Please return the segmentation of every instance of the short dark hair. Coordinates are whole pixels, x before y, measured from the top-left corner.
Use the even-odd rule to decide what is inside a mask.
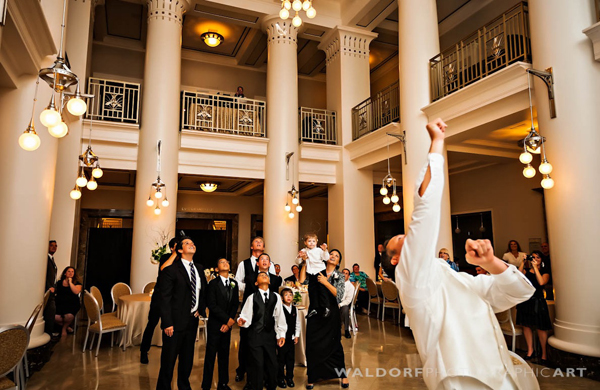
[[[57,241],[55,240],[50,240],[49,243],[49,245],[53,243],[57,243]]]
[[[348,271],[349,275],[351,272],[349,269],[345,268],[341,271],[343,272],[344,271]]]
[[[274,264],[274,266],[279,266],[280,268],[280,264]]]
[[[258,275],[263,274],[265,274],[269,279],[270,281],[270,277],[268,273],[264,271],[260,271],[257,275],[258,278]]]
[[[242,91],[244,89],[243,86],[238,86],[237,89],[242,88]]]
[[[270,255],[264,252],[261,254],[260,254],[257,260],[258,260],[263,256],[267,256],[269,260],[270,264],[271,262]]]
[[[169,242],[168,244],[169,248],[170,249],[174,247],[178,242],[178,239],[176,238],[172,238]]]
[[[280,292],[280,296],[281,294],[282,298],[284,294],[289,292],[293,296],[294,294],[292,290],[291,289],[286,287],[287,288],[283,288]]]
[[[299,266],[295,264],[293,265],[292,265],[291,269],[293,273],[293,269],[296,268],[299,270],[300,270]]]
[[[182,244],[184,240],[188,239],[192,241],[193,242],[192,238],[190,236],[184,235],[179,238],[176,244],[175,251],[177,252],[177,256],[180,257],[181,255],[182,254],[178,253],[178,250],[182,249]]]
[[[360,268],[360,265],[358,263],[354,263],[353,266],[353,268],[357,266]]]

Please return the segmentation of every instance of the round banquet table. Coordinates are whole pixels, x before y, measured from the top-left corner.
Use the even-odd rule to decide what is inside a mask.
[[[295,347],[295,364],[306,367],[307,366],[306,357],[306,326],[307,322],[306,320],[306,316],[308,312],[305,306],[304,308],[298,308],[298,314],[301,320],[301,335],[299,338],[298,343]]]
[[[148,321],[148,315],[150,310],[151,298],[150,294],[133,294],[119,297],[119,302],[117,310],[117,317],[127,325],[124,335],[121,339],[120,346],[130,347],[140,345],[142,340],[143,333]],[[162,332],[159,321],[152,338],[152,345],[162,346]]]

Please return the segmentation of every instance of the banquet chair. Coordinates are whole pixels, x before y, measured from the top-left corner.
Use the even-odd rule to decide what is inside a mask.
[[[401,314],[403,311],[399,296],[399,293],[395,283],[388,281],[382,281],[382,292],[383,296],[382,305],[382,314],[381,321],[385,321],[385,308],[388,307],[394,309],[398,309],[399,312],[398,323],[400,323]]]
[[[534,372],[529,364],[521,357],[514,352],[509,352],[512,362],[515,369],[517,382],[518,387],[522,389],[533,390],[538,390],[540,389],[536,374]]]
[[[371,311],[371,305],[372,303],[377,304],[377,313],[376,317],[380,316],[379,315],[379,311],[381,306],[381,300],[379,296],[377,286],[373,280],[374,279],[368,278],[367,277],[366,281],[369,297],[369,301],[367,310],[369,315],[370,315]]]
[[[358,287],[360,286],[360,282],[355,282],[354,285],[355,286],[354,295],[352,300],[352,304],[350,306],[350,312],[349,314],[353,333],[356,334],[358,330],[355,308],[358,295]]]
[[[104,314],[100,314],[100,310],[96,300],[91,293],[84,291],[84,304],[88,317],[88,326],[82,352],[85,352],[86,347],[89,334],[93,333],[90,345],[90,350],[92,350],[95,334],[98,333],[98,342],[95,355],[97,358],[98,354],[102,336],[105,333],[113,333],[117,331],[124,331],[128,326],[111,313]],[[111,336],[111,349],[113,345],[113,340]],[[123,351],[125,351],[125,344],[123,344]]]
[[[133,294],[131,289],[127,284],[122,282],[117,282],[111,289],[111,295],[113,303],[113,306],[112,311],[115,312],[118,305],[118,301],[121,296],[129,295]]]
[[[199,341],[200,335],[200,331],[201,327],[203,329],[205,341],[207,340],[207,324],[208,318],[206,317],[200,316],[198,325],[196,338],[196,342]]]
[[[516,336],[520,336],[523,335],[523,330],[521,326],[514,324],[512,313],[512,308],[507,310],[496,314],[497,319],[503,334],[507,335],[512,337],[512,344],[511,348],[512,352],[515,352],[516,342]]]
[[[93,286],[90,287],[90,292],[95,299],[99,307],[101,315],[102,314],[104,314],[104,304],[102,295],[100,291],[97,287]]]
[[[155,288],[156,282],[153,281],[148,283],[144,286],[143,291],[144,294],[148,294]]]
[[[34,309],[31,315],[27,321],[25,327],[30,337],[31,337],[31,333],[41,310],[42,310],[43,304],[38,304]],[[28,364],[27,353],[25,353],[22,361],[25,375],[28,379],[29,375],[29,369]]]
[[[7,390],[19,390],[24,388],[25,384],[24,375],[21,363],[28,347],[30,338],[29,332],[25,327],[18,325],[12,325],[0,328],[0,389]],[[13,379],[12,381],[6,377],[9,372],[13,372]]]

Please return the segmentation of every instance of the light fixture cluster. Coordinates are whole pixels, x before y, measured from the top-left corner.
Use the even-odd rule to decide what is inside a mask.
[[[299,197],[299,190],[296,189],[293,184],[290,191],[288,191],[286,200],[285,211],[288,212],[288,217],[292,220],[295,216],[294,212],[292,211],[292,207],[295,207],[295,211],[299,213],[301,212],[303,208],[300,204]],[[292,206],[289,205],[291,201]]]
[[[160,177],[161,167],[161,145],[162,141],[160,139],[157,144],[157,179],[151,184],[150,191],[148,199],[146,203],[148,207],[154,207],[154,215],[161,215],[161,210],[160,206],[167,207],[169,206],[169,202],[167,196],[166,188],[166,184],[162,181]]]
[[[382,186],[380,190],[380,193],[383,197],[384,195],[383,202],[385,205],[393,204],[392,209],[395,212],[400,212],[401,208],[399,204],[399,197],[396,190],[396,179],[392,176],[388,169],[388,174],[384,178],[382,182]],[[392,193],[391,196],[388,196],[391,189]]]
[[[316,15],[316,11],[312,4],[312,0],[293,0],[293,2],[289,0],[282,0],[281,9],[279,13],[280,18],[284,20],[288,19],[290,16],[290,9],[295,11],[295,15],[292,20],[292,24],[296,27],[300,27],[303,22],[299,14],[302,9],[306,12],[306,16],[310,19],[314,18]]]
[[[88,142],[88,146],[85,152],[79,156],[79,173],[75,183],[75,187],[70,191],[70,197],[74,200],[80,199],[82,195],[81,190],[84,187],[91,191],[97,189],[99,183],[95,180],[103,177],[103,172],[100,166],[98,156],[93,151],[91,145],[91,141],[93,126],[93,119],[90,119],[90,132]],[[86,176],[85,169],[87,168],[91,168],[91,172],[89,180]]]
[[[67,1],[63,1],[63,12],[61,30],[60,50],[54,63],[51,67],[40,69],[38,73],[31,119],[27,128],[19,138],[19,144],[25,151],[32,151],[37,149],[41,143],[40,139],[36,132],[33,118],[39,83],[39,79],[44,80],[53,90],[48,106],[43,110],[39,118],[42,124],[47,127],[50,135],[57,138],[61,138],[67,135],[69,130],[64,120],[63,111],[65,106],[70,113],[75,116],[82,116],[87,110],[87,102],[83,99],[93,96],[80,93],[80,87],[79,78],[71,71],[64,58],[64,49],[65,21]],[[75,93],[70,93],[65,90],[73,85],[77,85]],[[56,100],[56,94],[58,94],[58,103]]]

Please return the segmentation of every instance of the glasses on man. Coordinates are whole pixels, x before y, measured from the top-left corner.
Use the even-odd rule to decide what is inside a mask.
[[[439,255],[448,255],[449,257],[449,253],[443,252],[439,252]]]

